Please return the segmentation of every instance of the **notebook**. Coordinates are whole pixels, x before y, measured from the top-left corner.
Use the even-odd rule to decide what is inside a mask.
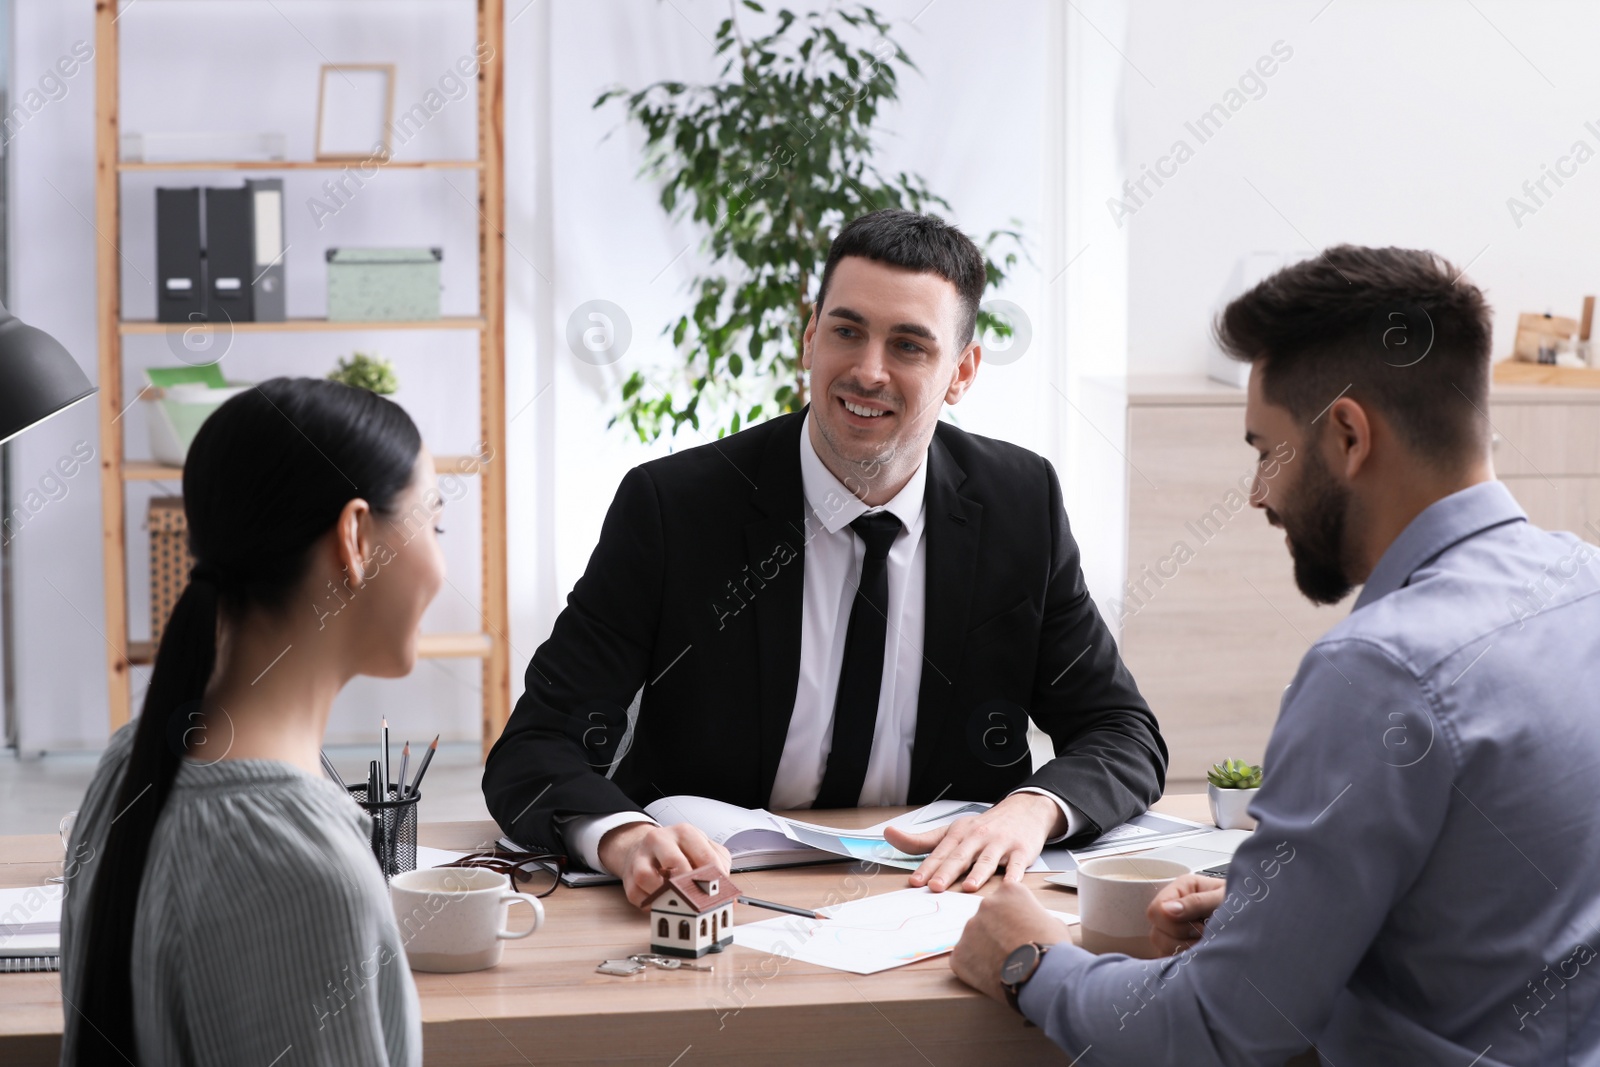
[[[699,796],[680,795],[661,798],[644,807],[644,811],[663,825],[690,823],[730,851],[732,873],[839,860],[841,855],[797,841],[787,830],[785,821],[762,809],[749,809]],[[563,884],[574,886],[619,883],[619,879],[612,875],[584,870],[569,870],[562,875]],[[507,837],[502,837],[497,844],[502,848],[513,851],[527,851]]]
[[[0,889],[0,973],[28,971],[54,971],[60,969],[60,936],[61,906],[64,884]]]

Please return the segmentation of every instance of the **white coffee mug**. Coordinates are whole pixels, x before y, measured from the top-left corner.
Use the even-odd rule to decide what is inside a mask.
[[[486,969],[500,964],[505,940],[526,938],[541,928],[545,919],[542,901],[530,895],[512,891],[507,875],[483,868],[440,868],[414,870],[397,875],[390,882],[391,898],[410,968],[417,971],[454,973]],[[511,902],[525,902],[533,909],[534,926],[516,933],[506,928]]]
[[[1157,894],[1175,879],[1190,872],[1189,866],[1169,860],[1147,859],[1134,855],[1091,859],[1078,866],[1077,877],[1082,948],[1095,953],[1117,952],[1140,958],[1155,958],[1159,953],[1150,938],[1152,926],[1147,914],[1148,907]]]

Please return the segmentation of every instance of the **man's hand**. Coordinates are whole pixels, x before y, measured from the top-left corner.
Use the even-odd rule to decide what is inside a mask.
[[[602,836],[598,850],[599,858],[607,870],[621,878],[627,898],[634,906],[642,908],[645,898],[662,884],[666,875],[686,872],[707,864],[714,864],[725,873],[731,865],[728,849],[710,839],[700,830],[686,823],[663,827],[646,822],[635,822],[613,828]]]
[[[1009,880],[982,902],[975,916],[967,924],[951,958],[952,971],[969,986],[1003,1003],[1008,1003],[999,974],[1007,956],[1018,947],[1030,942],[1051,945],[1068,939],[1068,929],[1039,904],[1032,891]]]
[[[1176,879],[1157,894],[1147,909],[1147,915],[1152,924],[1151,940],[1163,956],[1175,955],[1193,946],[1203,934],[1205,922],[1223,902],[1226,891],[1226,881],[1207,876],[1191,874]]]
[[[912,856],[928,853],[927,858],[910,877],[909,884],[914,887],[926,886],[939,893],[963,878],[962,889],[971,892],[981,887],[1002,863],[1006,866],[1005,881],[1018,883],[1029,865],[1037,859],[1047,839],[1065,830],[1065,815],[1051,798],[1037,794],[1019,793],[1010,795],[980,815],[955,820],[947,826],[920,833],[909,833],[892,826],[885,830],[885,838],[892,846]]]

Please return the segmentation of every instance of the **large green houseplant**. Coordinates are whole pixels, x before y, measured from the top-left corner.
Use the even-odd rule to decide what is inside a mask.
[[[800,365],[803,334],[832,237],[844,222],[869,211],[888,207],[951,210],[916,174],[882,175],[874,164],[874,124],[884,106],[897,99],[897,67],[917,68],[889,35],[890,26],[872,7],[854,6],[798,15],[786,9],[769,16],[756,0],[741,3],[773,25],[765,35],[746,36],[735,3],[715,33],[715,52],[728,55],[717,82],[703,86],[665,80],[635,91],[617,87],[600,94],[596,108],[619,96],[645,136],[645,175],[661,182],[660,204],[669,213],[703,225],[710,271],[690,280],[691,307],[666,326],[680,359],[664,372],[635,369],[622,385],[622,408],[610,423],[626,422],[644,443],[676,434],[684,424],[720,437],[750,423],[805,406],[806,376]],[[1013,245],[999,264],[986,255],[988,282],[996,286],[1016,261],[1017,231],[997,230],[987,236],[986,250],[1002,237]],[[977,327],[1003,339],[1011,333],[1007,320],[981,311]]]

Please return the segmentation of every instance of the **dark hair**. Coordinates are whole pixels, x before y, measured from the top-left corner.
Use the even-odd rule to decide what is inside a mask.
[[[140,887],[155,827],[181,763],[189,724],[214,670],[218,619],[240,619],[248,609],[281,610],[309,567],[311,550],[351,499],[364,498],[377,514],[388,514],[412,478],[421,442],[416,426],[401,407],[369,391],[325,380],[274,378],[227,400],[201,426],[190,448],[183,475],[184,504],[195,568],[165,627],[114,809],[120,814],[109,828],[91,889],[82,1000],[70,1011],[67,1026],[76,1028],[78,1059],[85,1063],[118,1062],[137,1051],[132,1012],[131,953]]]
[[[1454,469],[1483,453],[1487,446],[1486,416],[1491,342],[1491,313],[1480,290],[1461,278],[1461,273],[1435,252],[1339,245],[1275,273],[1225,307],[1215,323],[1216,342],[1233,358],[1259,364],[1265,398],[1310,422],[1343,394],[1381,412],[1416,455],[1443,469]]]
[[[816,302],[816,310],[821,313],[831,277],[840,258],[856,256],[916,271],[934,273],[952,283],[959,292],[963,313],[958,325],[958,352],[968,344],[973,336],[978,308],[988,281],[984,256],[969,237],[937,216],[898,209],[881,209],[856,218],[842,228],[830,246]]]

